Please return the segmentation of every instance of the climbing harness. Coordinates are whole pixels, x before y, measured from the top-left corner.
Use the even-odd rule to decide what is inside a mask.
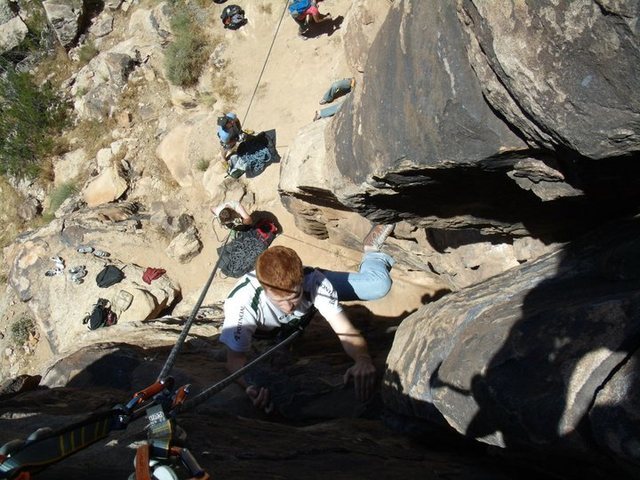
[[[95,413],[82,421],[56,431],[49,428],[41,428],[29,436],[25,441],[17,440],[9,442],[0,448],[0,478],[27,480],[31,478],[32,474],[75,453],[104,438],[113,430],[125,429],[129,423],[141,416],[143,409],[133,410],[137,406],[145,404],[168,387],[168,382],[157,382],[148,388],[136,393],[126,405],[118,405],[109,410]]]

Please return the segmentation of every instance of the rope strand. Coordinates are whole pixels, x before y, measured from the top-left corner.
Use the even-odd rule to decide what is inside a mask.
[[[251,97],[246,111],[242,121],[245,125],[247,120],[250,109],[254,98],[261,81],[262,76],[265,70],[266,66],[271,54],[272,50],[274,44],[286,11],[288,6],[288,0],[285,0],[285,6],[283,10],[275,32],[270,46],[266,57],[264,62],[257,82]]]
[[[173,367],[180,349],[186,338],[191,327],[208,291],[218,269],[220,261],[221,255],[219,255],[211,274],[208,279],[188,319],[183,328],[177,341],[169,355],[157,379],[159,381],[164,380],[168,375]],[[223,253],[226,246],[231,232],[229,232],[226,237],[222,246],[222,251]]]

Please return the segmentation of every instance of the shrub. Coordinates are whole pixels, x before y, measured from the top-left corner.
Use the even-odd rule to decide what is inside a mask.
[[[29,339],[30,334],[35,334],[35,324],[32,318],[28,316],[24,315],[11,325],[10,329],[10,333],[12,341],[17,345],[24,345]]]
[[[210,164],[210,160],[204,158],[200,158],[196,163],[196,168],[198,171],[205,172],[208,168]]]
[[[198,80],[208,56],[208,46],[203,33],[188,13],[184,12],[175,15],[172,20],[171,25],[175,40],[167,48],[165,59],[165,67],[167,78],[172,84],[184,87],[194,85]]]
[[[81,64],[84,65],[88,64],[99,52],[94,43],[90,41],[80,47],[78,54],[78,57]]]
[[[70,182],[61,184],[58,188],[54,189],[50,196],[49,212],[54,213],[62,204],[65,200],[78,191],[74,183]]]
[[[55,138],[67,124],[67,106],[48,83],[39,88],[28,73],[18,72],[8,63],[4,62],[0,66],[0,174],[35,177],[39,170],[41,159],[50,153],[55,144]]]

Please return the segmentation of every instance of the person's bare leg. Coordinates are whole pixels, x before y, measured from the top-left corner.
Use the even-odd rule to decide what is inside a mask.
[[[312,17],[315,23],[321,23],[327,21],[331,21],[332,19],[331,14],[328,13],[323,15],[318,13],[319,14],[315,15]]]

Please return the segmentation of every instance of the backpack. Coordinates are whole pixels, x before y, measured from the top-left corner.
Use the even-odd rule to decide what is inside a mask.
[[[125,276],[121,269],[113,265],[107,265],[98,273],[96,277],[96,281],[97,285],[101,288],[107,288],[121,281]]]
[[[312,0],[293,0],[288,8],[291,15],[294,19],[298,19],[312,4]]]
[[[245,232],[238,232],[235,238],[223,246],[218,248],[219,259],[218,266],[223,274],[229,277],[238,278],[254,269],[257,257],[269,246],[277,234],[277,228],[275,224],[265,220],[258,222],[254,228]]]
[[[234,30],[239,28],[247,22],[246,18],[244,16],[245,12],[240,6],[236,5],[229,5],[224,8],[220,17],[222,21],[224,28],[232,29]]]
[[[109,305],[109,301],[100,297],[97,302],[93,307],[91,313],[83,319],[83,324],[86,324],[89,330],[94,330],[103,327],[111,326],[117,323],[117,316],[111,309]]]

